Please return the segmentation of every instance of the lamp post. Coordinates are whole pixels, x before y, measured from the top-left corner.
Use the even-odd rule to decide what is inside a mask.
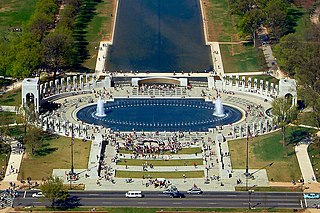
[[[257,186],[255,185],[251,186],[248,190],[248,208],[250,211],[251,207],[251,195],[253,192],[254,191],[252,189]]]

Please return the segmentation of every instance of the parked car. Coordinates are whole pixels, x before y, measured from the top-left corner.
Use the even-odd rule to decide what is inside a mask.
[[[194,187],[190,189],[186,192],[189,194],[202,194],[203,193],[201,189],[196,187]]]
[[[169,194],[171,198],[183,198],[186,196],[184,194],[178,191],[173,191],[175,192],[172,192]]]
[[[307,193],[309,194],[304,194],[304,198],[307,199],[319,199],[320,198],[319,194],[313,193]]]
[[[32,196],[34,198],[40,198],[44,197],[44,195],[41,191],[39,192],[33,193]]]

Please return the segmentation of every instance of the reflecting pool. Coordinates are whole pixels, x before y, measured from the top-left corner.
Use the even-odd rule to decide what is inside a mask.
[[[156,72],[179,72],[183,71],[204,72],[212,69],[212,61],[210,55],[210,48],[205,43],[200,6],[199,0],[119,0],[118,12],[113,44],[109,49],[106,66],[106,70],[113,71],[117,71],[121,70],[125,71]]]

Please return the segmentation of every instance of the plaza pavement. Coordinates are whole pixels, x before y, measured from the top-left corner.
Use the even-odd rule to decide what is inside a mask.
[[[205,184],[205,178],[186,178],[186,183],[183,178],[170,180],[174,185],[178,186],[180,190],[186,190],[195,184],[206,191],[217,190],[235,190],[235,186],[245,186],[245,182],[244,169],[232,169],[230,156],[224,157],[225,169],[221,170],[221,164],[215,162],[218,157],[218,146],[213,144],[207,144],[215,148],[215,155],[211,158],[207,156],[207,162],[197,168],[204,170],[204,176],[212,177],[218,175],[222,177],[220,181],[212,179],[209,184]],[[91,168],[94,168],[95,174],[91,174],[87,167],[76,171],[80,173],[80,180],[72,182],[76,184],[85,184],[86,190],[133,190],[137,189],[146,190],[160,190],[150,186],[146,188],[145,184],[147,180],[141,178],[134,179],[133,183],[126,183],[124,178],[114,178],[115,183],[101,179],[97,185],[98,178],[96,174],[97,163],[96,159],[97,147],[99,148],[101,138],[96,137],[93,147],[90,154],[90,159],[88,165],[90,170],[90,162],[94,162]],[[263,106],[264,110],[271,106],[269,102],[264,102],[261,98],[243,93],[238,93],[232,95],[221,93],[223,103],[229,103],[238,107],[243,108],[248,104],[255,104],[259,103]],[[79,123],[75,116],[75,109],[74,104],[77,103],[79,98],[84,99],[92,98],[96,103],[98,96],[93,97],[93,94],[83,94],[66,98],[70,106],[65,108],[65,113],[61,116],[65,120],[71,120],[76,123]],[[267,175],[265,170],[261,170],[255,174],[255,178],[247,180],[250,187],[254,185],[261,186],[269,186]],[[213,99],[217,94],[215,90],[200,88],[193,88],[187,91],[187,97],[198,97],[203,91],[208,99]],[[129,92],[129,97],[149,97],[147,96],[136,96],[132,94],[133,87],[122,87],[117,89],[112,88],[107,90],[115,97],[127,97]],[[124,170],[128,170],[116,164],[111,160],[116,154],[114,147],[108,144],[106,148],[105,157],[105,162],[113,168],[117,168]],[[15,164],[14,168],[19,168],[23,156],[18,156],[12,155],[9,160],[9,164]],[[70,169],[55,169],[52,174],[62,177],[65,183],[69,183],[65,175],[66,171],[68,173]],[[214,138],[216,133],[209,132],[207,133],[200,133],[200,136],[195,135],[195,137],[203,137],[207,140],[208,137]],[[176,171],[177,167],[161,167],[157,166],[154,170]],[[228,152],[228,146],[227,142],[221,143],[222,153]],[[17,174],[12,175],[4,180],[7,181],[17,181]],[[230,130],[229,126],[225,126],[221,131],[226,137]],[[177,169],[191,171],[195,168],[189,167],[182,167]],[[192,155],[178,155],[177,158],[192,158]],[[213,163],[213,167],[209,169],[206,175],[206,166],[211,164]],[[309,166],[306,161],[302,161],[301,167]],[[84,101],[79,104],[78,108],[87,104],[88,102]],[[141,167],[136,167],[132,171],[142,171]],[[255,120],[254,116],[249,116],[246,120]],[[64,99],[61,99],[56,102],[64,103]],[[88,135],[95,134],[92,129]],[[159,133],[168,136],[171,133]],[[242,183],[237,184],[237,180],[241,180]],[[90,177],[86,179],[85,174],[88,174]],[[251,173],[257,170],[250,170]],[[233,175],[229,179],[229,174]],[[301,158],[299,154],[297,159]],[[202,144],[197,145],[202,146]],[[209,153],[204,153],[205,155]]]

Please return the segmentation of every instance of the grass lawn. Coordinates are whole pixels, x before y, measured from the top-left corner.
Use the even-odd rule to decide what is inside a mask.
[[[9,127],[9,130],[7,134],[12,137],[16,137],[21,136],[24,134],[24,126],[22,125],[18,125],[20,126],[15,126]]]
[[[311,126],[315,126],[316,128],[317,124],[315,121],[315,120],[313,116],[315,115],[311,112],[303,112],[298,115],[298,119],[296,120],[296,124],[301,124]]]
[[[319,175],[320,167],[320,155],[319,153],[320,145],[316,143],[312,143],[308,148],[308,151],[309,157],[311,161],[315,175],[318,182],[320,179]]]
[[[8,29],[12,30],[12,28],[22,27],[22,25],[26,23],[29,19],[34,11],[35,7],[36,0],[23,0],[25,1],[17,0],[1,0],[0,5],[0,34],[7,33],[10,31]]]
[[[183,178],[183,174],[185,174],[187,178],[199,178],[204,177],[204,171],[190,171],[172,172],[148,172],[126,171],[116,171],[116,177],[123,178],[142,178],[143,176],[147,177],[149,174],[151,178]]]
[[[165,212],[177,212],[177,209],[178,209],[178,212],[188,212],[193,213],[202,212],[206,213],[211,212],[248,212],[248,209],[246,208],[150,208],[128,207],[96,207],[95,210],[98,211],[102,212],[102,211],[110,213],[153,213],[160,212],[163,210]],[[249,212],[292,212],[294,210],[290,209],[280,209],[270,208],[266,209],[262,208],[259,208],[255,209],[251,209]],[[32,210],[33,211],[46,211],[51,210],[50,208],[38,207],[37,207],[30,209],[30,207],[23,208],[19,207],[16,207],[15,210],[28,211]],[[75,207],[77,208],[72,208],[71,211],[79,211],[88,212],[92,210],[92,207]],[[54,209],[55,211],[58,209]]]
[[[273,162],[275,163],[270,167],[266,167],[269,180],[278,181],[290,181],[293,179],[297,179],[301,178],[301,174],[300,170],[293,146],[305,136],[314,130],[300,127],[289,127],[287,130],[287,141],[289,141],[288,150],[288,157],[285,157],[285,150],[281,142],[281,132],[279,131],[269,134],[257,137],[252,139],[249,144],[249,168],[254,169],[258,169],[263,167]],[[245,168],[246,157],[246,139],[241,139],[239,140],[233,140],[228,142],[231,155],[231,159],[233,168]]]
[[[254,187],[253,190],[256,191],[276,192],[303,192],[302,187],[297,186],[295,187]],[[235,187],[235,190],[238,191],[247,191],[246,188],[247,187]]]
[[[44,143],[43,147],[38,151],[36,156],[31,156],[27,149],[27,155],[24,156],[20,170],[19,177],[18,179],[22,178],[25,179],[30,176],[34,180],[39,180],[47,177],[52,175],[52,169],[63,169],[70,168],[70,146],[71,138],[59,136],[58,138],[54,137],[48,138]],[[89,141],[83,143],[81,140],[75,139],[74,150],[74,165],[76,169],[86,169],[88,164],[89,153],[91,144]]]
[[[112,21],[115,14],[113,14],[113,9],[115,5],[116,0],[102,0],[98,5],[97,3],[95,14],[92,19],[88,24],[85,30],[86,34],[85,33],[85,38],[88,43],[87,45],[87,49],[89,53],[88,59],[84,61],[83,66],[94,71],[97,57],[97,50],[95,50],[95,47],[98,47],[101,40],[110,40],[113,28]]]
[[[19,120],[18,116],[19,117],[16,113],[0,111],[0,120],[2,121],[1,124],[6,124],[15,123],[13,122],[17,121],[17,119]]]
[[[0,105],[9,106],[21,106],[21,88],[19,89],[13,90],[4,94],[0,95]]]
[[[237,17],[233,15],[230,15],[229,10],[229,5],[228,0],[204,0],[205,4],[205,9],[207,20],[208,31],[209,33],[208,40],[211,41],[215,42],[220,41],[218,42],[227,41],[238,41],[240,40],[237,33],[236,27]]]
[[[223,44],[220,47],[225,72],[228,73],[235,73],[239,72],[241,75],[241,72],[251,72],[264,71],[268,70],[262,50],[257,48],[253,48],[253,44],[233,45],[229,45]]]
[[[120,165],[137,166],[141,166],[147,162],[148,164],[152,164],[155,166],[192,166],[194,165],[194,161],[197,165],[201,165],[203,164],[203,160],[201,159],[197,159],[191,160],[193,159],[179,160],[154,160],[136,159],[126,159],[126,164],[123,159],[117,164]]]
[[[172,153],[168,151],[167,151],[162,154],[166,155],[183,154],[189,154],[202,153],[202,151],[201,147],[193,147],[191,148],[184,148],[181,150],[180,150],[176,153]],[[126,154],[133,154],[133,151],[129,150],[121,149],[120,148],[119,153]]]

